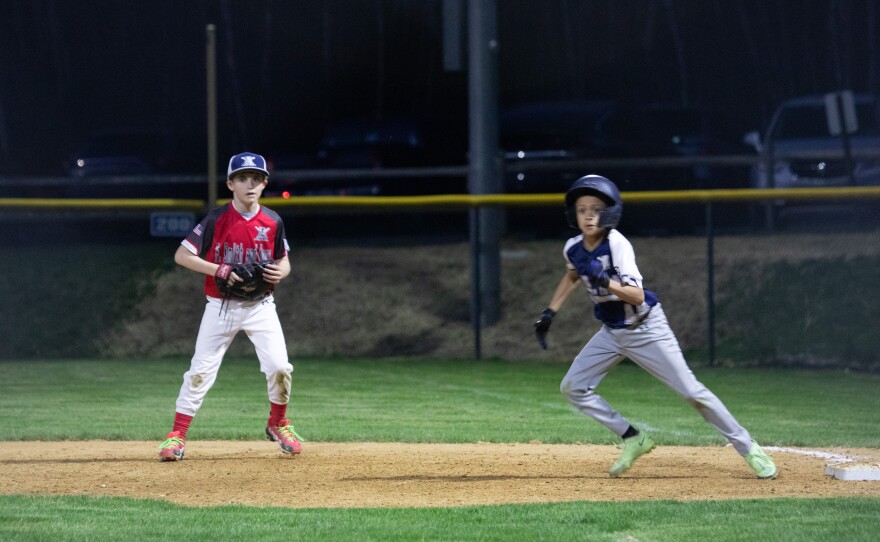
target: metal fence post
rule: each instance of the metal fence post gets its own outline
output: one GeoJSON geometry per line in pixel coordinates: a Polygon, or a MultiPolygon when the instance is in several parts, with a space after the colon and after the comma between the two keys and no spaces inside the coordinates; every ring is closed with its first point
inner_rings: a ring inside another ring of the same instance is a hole
{"type": "Polygon", "coordinates": [[[217,182],[218,169],[217,162],[218,151],[217,146],[217,100],[216,77],[216,29],[214,24],[208,24],[206,28],[206,57],[207,129],[207,185],[207,193],[206,212],[210,211],[215,205],[218,197],[217,182]]]}
{"type": "Polygon", "coordinates": [[[715,314],[714,291],[714,238],[712,208],[712,202],[707,200],[706,207],[706,224],[707,246],[707,310],[708,332],[708,358],[710,367],[715,364],[715,314]]]}
{"type": "Polygon", "coordinates": [[[475,359],[481,359],[481,338],[482,316],[482,297],[480,263],[481,257],[480,228],[480,210],[479,205],[474,205],[470,210],[469,216],[470,222],[471,268],[472,268],[471,279],[471,317],[474,335],[474,355],[475,359]]]}

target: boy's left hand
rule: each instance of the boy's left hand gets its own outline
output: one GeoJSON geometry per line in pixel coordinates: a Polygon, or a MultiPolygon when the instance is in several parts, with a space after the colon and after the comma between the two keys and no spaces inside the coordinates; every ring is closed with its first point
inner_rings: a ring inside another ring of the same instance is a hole
{"type": "Polygon", "coordinates": [[[549,308],[547,308],[542,311],[541,316],[534,324],[537,340],[542,349],[546,350],[547,348],[546,337],[552,323],[552,320],[556,313],[556,312],[549,308]]]}
{"type": "Polygon", "coordinates": [[[281,270],[277,264],[274,263],[264,266],[263,271],[263,280],[271,284],[278,284],[283,278],[281,270]]]}

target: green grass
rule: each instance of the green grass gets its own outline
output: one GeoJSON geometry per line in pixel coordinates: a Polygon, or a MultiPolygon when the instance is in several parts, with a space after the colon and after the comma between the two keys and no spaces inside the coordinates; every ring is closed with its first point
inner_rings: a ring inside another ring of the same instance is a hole
{"type": "MultiPolygon", "coordinates": [[[[874,540],[880,526],[880,499],[788,499],[703,502],[570,503],[426,509],[290,509],[237,507],[189,508],[163,502],[113,498],[0,496],[0,540],[117,540],[184,539],[188,540],[289,539],[291,534],[305,540],[564,540],[874,540]]],[[[609,443],[615,440],[607,430],[571,409],[557,390],[568,365],[536,362],[462,361],[407,359],[335,360],[297,359],[290,411],[300,434],[311,441],[493,442],[609,443]]],[[[0,434],[4,440],[41,439],[161,439],[171,424],[177,392],[188,359],[143,359],[119,361],[78,360],[0,362],[0,434]]],[[[705,368],[694,372],[762,443],[778,445],[880,447],[880,437],[874,429],[880,405],[880,375],[829,371],[705,368]]],[[[633,421],[650,431],[662,445],[722,445],[723,439],[677,396],[636,367],[625,363],[605,379],[599,391],[633,421]]],[[[227,358],[217,380],[189,433],[189,439],[260,439],[267,412],[265,382],[254,358],[227,358]]]]}
{"type": "Polygon", "coordinates": [[[106,329],[112,328],[129,313],[143,297],[152,294],[154,277],[173,268],[174,244],[169,242],[122,246],[77,244],[53,246],[50,250],[42,245],[16,248],[17,256],[26,261],[29,274],[52,285],[38,288],[27,285],[8,289],[0,306],[0,327],[4,334],[0,346],[0,360],[7,359],[83,357],[98,354],[98,341],[106,329]]]}
{"type": "Polygon", "coordinates": [[[63,497],[0,497],[0,533],[4,540],[285,540],[506,540],[591,540],[600,541],[645,540],[658,541],[821,540],[874,541],[880,524],[880,499],[847,498],[806,500],[798,499],[751,500],[708,502],[680,502],[670,501],[615,503],[589,502],[449,508],[369,509],[294,509],[242,507],[189,508],[165,503],[117,498],[63,497]]]}
{"type": "Polygon", "coordinates": [[[841,287],[847,284],[876,284],[880,279],[880,258],[857,256],[831,262],[827,259],[805,259],[801,261],[743,264],[722,293],[724,301],[719,304],[718,316],[720,324],[719,350],[742,362],[783,365],[788,364],[814,365],[831,363],[835,366],[877,370],[879,366],[877,334],[858,329],[874,319],[874,297],[860,288],[841,287]]]}
{"type": "MultiPolygon", "coordinates": [[[[557,389],[568,365],[524,362],[441,360],[306,360],[296,360],[290,414],[303,438],[316,441],[477,442],[609,443],[616,439],[604,427],[572,410],[557,389]]],[[[114,361],[25,361],[0,363],[0,435],[7,440],[62,439],[159,440],[169,428],[180,383],[189,361],[181,359],[114,361]]],[[[827,371],[703,368],[694,372],[763,444],[880,447],[880,434],[865,429],[874,426],[880,406],[880,375],[827,371]]],[[[630,363],[622,364],[604,380],[598,391],[632,421],[650,431],[662,445],[724,444],[723,438],[673,392],[630,363]]],[[[190,430],[190,439],[259,439],[268,410],[264,379],[255,358],[233,358],[225,360],[215,385],[190,430]]]]}

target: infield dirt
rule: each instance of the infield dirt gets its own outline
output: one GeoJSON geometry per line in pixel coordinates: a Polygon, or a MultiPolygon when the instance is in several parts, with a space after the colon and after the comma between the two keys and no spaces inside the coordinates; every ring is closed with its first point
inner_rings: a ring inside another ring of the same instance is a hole
{"type": "MultiPolygon", "coordinates": [[[[776,480],[757,480],[732,447],[691,447],[661,446],[645,456],[620,478],[610,479],[607,470],[619,453],[615,447],[594,445],[489,444],[305,443],[301,456],[284,456],[272,443],[251,441],[189,441],[186,460],[172,464],[158,461],[158,442],[71,441],[67,442],[0,442],[0,494],[117,496],[162,500],[189,506],[240,505],[294,507],[431,507],[575,501],[682,500],[707,500],[794,497],[811,498],[849,496],[880,497],[880,481],[840,481],[824,474],[826,460],[793,450],[772,452],[781,472],[776,480]]],[[[827,452],[880,464],[880,449],[823,449],[827,452]]]]}

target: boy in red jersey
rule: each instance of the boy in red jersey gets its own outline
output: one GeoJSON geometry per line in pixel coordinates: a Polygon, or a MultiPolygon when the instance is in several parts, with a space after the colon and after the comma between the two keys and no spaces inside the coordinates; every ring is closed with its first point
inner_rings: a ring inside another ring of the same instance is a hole
{"type": "Polygon", "coordinates": [[[290,274],[289,249],[282,220],[278,214],[258,203],[270,175],[264,157],[247,151],[230,158],[226,185],[232,193],[232,201],[211,211],[182,242],[175,255],[175,263],[205,276],[204,290],[207,300],[190,368],[184,375],[177,402],[173,428],[160,447],[160,460],[165,461],[183,460],[187,431],[191,421],[200,408],[207,392],[213,384],[225,353],[237,333],[243,330],[254,345],[262,371],[267,379],[270,414],[265,431],[268,439],[277,442],[284,453],[297,454],[301,452],[300,439],[286,416],[287,405],[290,398],[292,366],[288,360],[285,340],[275,306],[273,294],[274,287],[290,274]],[[249,262],[275,260],[265,268],[263,279],[272,285],[264,297],[254,300],[223,298],[215,285],[218,272],[229,281],[240,281],[241,277],[228,271],[230,267],[249,262]]]}

